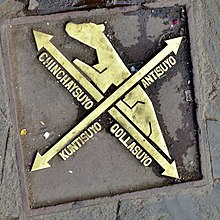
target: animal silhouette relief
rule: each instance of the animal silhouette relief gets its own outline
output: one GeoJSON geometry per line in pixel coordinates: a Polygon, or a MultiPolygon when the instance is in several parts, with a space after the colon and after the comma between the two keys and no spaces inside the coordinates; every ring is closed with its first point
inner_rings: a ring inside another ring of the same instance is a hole
{"type": "MultiPolygon", "coordinates": [[[[97,55],[99,63],[95,65],[91,66],[85,63],[78,59],[74,59],[73,63],[77,65],[97,86],[103,93],[113,84],[116,86],[120,85],[124,80],[128,78],[131,74],[121,59],[104,33],[105,27],[103,24],[86,23],[81,24],[77,24],[70,22],[68,22],[65,29],[69,36],[83,43],[96,50],[97,55]]],[[[116,105],[121,111],[123,115],[130,119],[134,126],[135,126],[149,138],[169,157],[170,157],[166,144],[159,125],[153,105],[149,97],[140,85],[138,85],[125,95],[123,99],[119,100],[116,105]]],[[[129,132],[129,126],[125,129],[129,132]]]]}
{"type": "Polygon", "coordinates": [[[93,66],[92,67],[83,62],[76,58],[73,62],[96,84],[103,93],[113,84],[117,86],[123,82],[130,74],[127,68],[122,61],[104,33],[105,27],[103,24],[99,24],[99,25],[92,23],[75,24],[70,22],[66,26],[66,31],[69,36],[83,43],[96,50],[97,55],[99,63],[93,66]]]}

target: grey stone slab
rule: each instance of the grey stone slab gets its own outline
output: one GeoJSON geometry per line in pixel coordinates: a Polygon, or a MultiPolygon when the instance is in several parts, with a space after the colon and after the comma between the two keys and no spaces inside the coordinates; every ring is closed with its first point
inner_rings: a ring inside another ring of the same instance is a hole
{"type": "Polygon", "coordinates": [[[209,3],[205,0],[197,0],[195,1],[191,1],[193,10],[192,29],[191,27],[192,34],[194,41],[194,48],[192,48],[193,53],[194,67],[195,71],[198,73],[194,75],[194,78],[197,82],[198,88],[195,84],[196,90],[198,89],[198,93],[196,94],[199,100],[200,107],[204,113],[206,118],[210,120],[220,120],[219,107],[219,102],[220,74],[219,70],[220,66],[218,41],[219,43],[220,30],[217,24],[220,22],[219,11],[219,0],[214,0],[209,3]]]}
{"type": "Polygon", "coordinates": [[[5,77],[5,69],[3,63],[2,52],[2,48],[0,48],[0,219],[9,220],[18,219],[19,212],[18,209],[19,204],[21,204],[20,191],[19,181],[18,176],[17,167],[16,154],[15,147],[13,139],[14,131],[14,127],[11,126],[8,97],[7,92],[7,87],[5,77]]]}
{"type": "Polygon", "coordinates": [[[23,10],[25,5],[24,2],[23,0],[23,2],[14,0],[4,0],[4,1],[2,0],[0,3],[0,20],[2,19],[15,17],[24,16],[23,10]]]}
{"type": "Polygon", "coordinates": [[[187,220],[191,219],[196,220],[207,219],[218,220],[220,215],[220,210],[219,208],[220,204],[220,200],[219,198],[220,194],[219,187],[219,183],[216,183],[212,189],[203,190],[199,188],[195,189],[191,189],[180,192],[174,194],[168,193],[160,194],[156,196],[143,199],[131,200],[121,202],[118,219],[123,220],[153,220],[157,219],[170,220],[187,220]]]}
{"type": "Polygon", "coordinates": [[[214,184],[214,187],[212,191],[211,190],[211,195],[209,200],[212,205],[215,209],[215,210],[217,209],[220,214],[220,194],[219,196],[220,192],[220,183],[218,179],[214,184]]]}
{"type": "Polygon", "coordinates": [[[208,106],[207,104],[206,118],[210,120],[220,121],[220,103],[219,86],[217,86],[217,89],[212,92],[213,94],[211,95],[215,98],[211,99],[210,100],[208,106]]]}
{"type": "Polygon", "coordinates": [[[213,174],[214,178],[220,178],[220,134],[219,136],[220,128],[220,122],[218,121],[212,121],[208,120],[207,123],[209,143],[211,155],[211,161],[213,174]]]}
{"type": "Polygon", "coordinates": [[[43,219],[52,220],[116,220],[117,206],[118,203],[116,202],[114,203],[107,203],[99,205],[92,206],[79,209],[70,210],[63,212],[41,216],[31,218],[31,220],[45,220],[43,219]]]}

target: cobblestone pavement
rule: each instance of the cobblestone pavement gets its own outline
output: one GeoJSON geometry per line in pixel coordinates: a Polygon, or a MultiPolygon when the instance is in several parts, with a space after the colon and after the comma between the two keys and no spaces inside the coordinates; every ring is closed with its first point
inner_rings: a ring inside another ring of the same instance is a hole
{"type": "MultiPolygon", "coordinates": [[[[165,219],[185,220],[194,219],[220,219],[220,137],[219,133],[220,127],[220,75],[219,71],[220,67],[219,51],[220,41],[220,18],[219,14],[220,10],[220,4],[218,0],[208,1],[204,0],[185,1],[187,10],[189,13],[189,20],[194,80],[200,138],[203,178],[200,184],[181,184],[177,187],[166,187],[159,191],[151,191],[145,195],[119,200],[115,199],[110,202],[85,207],[73,208],[65,211],[33,217],[26,217],[22,207],[15,148],[14,144],[15,132],[11,122],[6,85],[4,76],[3,59],[3,53],[1,48],[0,58],[0,74],[1,78],[0,83],[0,219],[6,220],[19,219],[74,219],[78,220],[83,219],[93,220],[104,219],[114,220],[165,219]]],[[[122,1],[118,0],[112,1],[93,1],[93,4],[88,4],[89,1],[54,1],[56,4],[51,1],[37,0],[24,1],[0,0],[0,9],[1,21],[15,17],[19,17],[33,15],[41,15],[63,11],[61,12],[82,8],[95,7],[96,3],[100,7],[108,7],[126,5],[141,5],[147,7],[173,5],[178,2],[182,5],[183,1],[167,1],[136,0],[122,1]]]]}

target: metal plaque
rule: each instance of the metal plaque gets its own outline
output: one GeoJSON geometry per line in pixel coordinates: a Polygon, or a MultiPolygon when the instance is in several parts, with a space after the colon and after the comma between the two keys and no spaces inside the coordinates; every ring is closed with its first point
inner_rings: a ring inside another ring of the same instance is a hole
{"type": "Polygon", "coordinates": [[[18,148],[18,154],[19,166],[29,207],[33,209],[77,201],[82,201],[128,193],[189,181],[198,180],[201,176],[200,171],[194,96],[186,13],[184,7],[176,7],[148,9],[130,8],[69,13],[21,20],[13,20],[6,28],[4,37],[7,42],[10,71],[7,81],[13,94],[12,99],[14,106],[15,121],[19,143],[18,148]]]}

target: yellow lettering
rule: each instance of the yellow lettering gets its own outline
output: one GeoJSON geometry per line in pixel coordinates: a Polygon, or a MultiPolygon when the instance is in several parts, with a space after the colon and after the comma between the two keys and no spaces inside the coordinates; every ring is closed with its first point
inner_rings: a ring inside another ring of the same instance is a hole
{"type": "Polygon", "coordinates": [[[54,75],[56,75],[61,69],[57,63],[51,70],[51,73],[54,75]]]}
{"type": "Polygon", "coordinates": [[[59,81],[65,74],[65,72],[61,70],[62,71],[59,71],[56,75],[56,77],[59,81]]]}
{"type": "Polygon", "coordinates": [[[73,151],[67,147],[67,148],[64,149],[65,153],[69,156],[71,156],[73,153],[73,151]]]}
{"type": "Polygon", "coordinates": [[[87,142],[89,139],[89,137],[84,133],[83,133],[79,136],[81,137],[83,141],[87,142]]]}
{"type": "Polygon", "coordinates": [[[121,128],[117,130],[115,134],[115,137],[119,138],[124,132],[125,131],[121,128]]]}
{"type": "Polygon", "coordinates": [[[43,62],[49,55],[45,52],[41,53],[41,54],[38,59],[39,59],[40,62],[43,62]]]}
{"type": "Polygon", "coordinates": [[[76,152],[79,148],[79,147],[75,145],[76,144],[72,142],[71,144],[66,147],[69,148],[74,152],[76,152]]]}
{"type": "Polygon", "coordinates": [[[154,82],[154,78],[153,80],[152,77],[149,75],[146,75],[144,78],[149,85],[150,85],[154,82]]]}
{"type": "Polygon", "coordinates": [[[145,153],[144,157],[142,158],[140,162],[142,163],[142,162],[146,159],[150,157],[145,153]]]}
{"type": "Polygon", "coordinates": [[[95,121],[94,126],[97,132],[100,131],[101,131],[102,127],[100,123],[96,122],[95,121]]]}
{"type": "Polygon", "coordinates": [[[174,66],[176,63],[176,61],[174,57],[172,56],[169,57],[169,62],[174,66]]]}
{"type": "Polygon", "coordinates": [[[65,89],[66,87],[68,91],[69,90],[70,92],[70,89],[74,83],[74,81],[72,79],[70,82],[65,85],[65,89]]]}
{"type": "Polygon", "coordinates": [[[62,150],[59,154],[63,160],[65,160],[69,158],[69,156],[65,154],[64,150],[62,150]]]}
{"type": "Polygon", "coordinates": [[[92,107],[94,103],[90,100],[90,101],[85,104],[84,107],[84,108],[88,110],[89,109],[92,107]]]}
{"type": "Polygon", "coordinates": [[[71,90],[68,90],[71,92],[76,89],[80,87],[74,82],[71,90]]]}
{"type": "Polygon", "coordinates": [[[81,88],[77,88],[74,92],[72,92],[73,97],[76,97],[74,98],[78,97],[78,95],[82,92],[81,88]]]}
{"type": "Polygon", "coordinates": [[[171,57],[167,58],[166,60],[163,61],[169,66],[170,69],[172,66],[169,61],[169,58],[171,57]]]}
{"type": "Polygon", "coordinates": [[[145,88],[149,87],[149,85],[144,78],[143,80],[142,78],[141,82],[144,87],[145,88]]]}
{"type": "Polygon", "coordinates": [[[125,137],[127,133],[125,131],[119,138],[119,140],[122,144],[123,142],[124,135],[125,137]]]}
{"type": "Polygon", "coordinates": [[[95,128],[94,129],[94,124],[88,128],[88,131],[92,131],[95,135],[97,132],[95,128]]]}
{"type": "Polygon", "coordinates": [[[79,142],[79,138],[76,138],[72,143],[79,145],[77,146],[80,147],[83,145],[79,142]]]}
{"type": "Polygon", "coordinates": [[[153,79],[156,80],[157,80],[157,78],[154,74],[154,71],[152,71],[149,73],[150,77],[151,75],[153,79]]]}
{"type": "Polygon", "coordinates": [[[157,75],[159,79],[161,76],[162,74],[163,76],[164,72],[160,67],[159,65],[157,68],[156,66],[157,75]]]}
{"type": "Polygon", "coordinates": [[[45,64],[45,67],[48,67],[53,61],[51,57],[48,57],[43,63],[44,66],[45,64]]]}
{"type": "Polygon", "coordinates": [[[89,98],[86,94],[86,96],[83,102],[80,103],[83,105],[87,102],[91,100],[89,98]]]}
{"type": "Polygon", "coordinates": [[[70,80],[70,78],[67,74],[59,81],[64,85],[70,80]]]}
{"type": "Polygon", "coordinates": [[[135,146],[135,148],[131,151],[133,155],[136,155],[140,149],[140,147],[139,146],[135,146]]]}
{"type": "Polygon", "coordinates": [[[56,63],[54,60],[53,63],[49,66],[47,67],[50,72],[51,70],[51,69],[56,63]]]}
{"type": "Polygon", "coordinates": [[[152,160],[149,156],[143,163],[143,164],[145,167],[149,166],[152,161],[152,160]]]}

